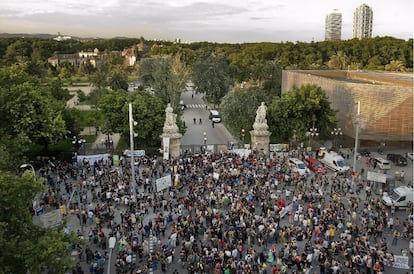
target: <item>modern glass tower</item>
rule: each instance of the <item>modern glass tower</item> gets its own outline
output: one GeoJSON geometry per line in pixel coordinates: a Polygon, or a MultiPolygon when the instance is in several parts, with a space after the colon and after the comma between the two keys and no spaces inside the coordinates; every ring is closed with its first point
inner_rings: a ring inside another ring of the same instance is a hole
{"type": "Polygon", "coordinates": [[[367,38],[371,38],[372,36],[373,15],[373,11],[372,10],[368,5],[364,4],[363,4],[357,8],[356,9],[354,13],[353,30],[353,38],[360,38],[358,39],[367,38]]]}
{"type": "Polygon", "coordinates": [[[342,15],[336,8],[334,11],[326,16],[325,25],[325,40],[341,40],[342,17],[342,15]]]}

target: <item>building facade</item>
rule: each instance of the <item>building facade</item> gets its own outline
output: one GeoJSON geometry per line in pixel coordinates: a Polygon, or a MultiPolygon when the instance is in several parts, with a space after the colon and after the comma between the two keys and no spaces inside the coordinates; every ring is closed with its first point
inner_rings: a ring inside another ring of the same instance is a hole
{"type": "Polygon", "coordinates": [[[326,16],[325,25],[325,40],[341,40],[342,19],[342,15],[336,8],[334,11],[326,16]]]}
{"type": "Polygon", "coordinates": [[[360,102],[360,111],[359,122],[360,132],[359,139],[362,140],[379,142],[383,141],[390,142],[413,142],[413,73],[389,73],[366,71],[305,70],[301,71],[291,71],[283,71],[282,76],[282,94],[291,90],[294,86],[299,87],[307,84],[316,85],[322,88],[326,93],[331,103],[331,108],[337,111],[337,115],[338,125],[346,136],[355,138],[356,112],[357,103],[360,102]]]}
{"type": "Polygon", "coordinates": [[[55,67],[58,67],[60,63],[64,62],[68,62],[69,63],[73,66],[75,67],[79,67],[80,65],[85,63],[89,63],[95,68],[99,67],[107,58],[108,57],[107,53],[101,52],[96,48],[95,47],[94,51],[88,52],[81,51],[77,53],[69,54],[61,54],[55,55],[49,58],[48,59],[48,63],[55,67]]]}
{"type": "Polygon", "coordinates": [[[357,39],[367,38],[371,38],[372,36],[373,18],[373,13],[372,9],[368,5],[364,4],[356,8],[356,9],[354,13],[353,26],[353,38],[359,38],[357,39]]]}

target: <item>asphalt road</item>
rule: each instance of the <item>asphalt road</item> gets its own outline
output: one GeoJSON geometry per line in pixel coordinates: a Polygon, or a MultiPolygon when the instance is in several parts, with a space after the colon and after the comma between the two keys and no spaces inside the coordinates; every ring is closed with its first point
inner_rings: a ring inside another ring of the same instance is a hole
{"type": "Polygon", "coordinates": [[[215,123],[213,129],[212,122],[208,119],[210,107],[203,100],[201,94],[194,94],[192,98],[193,91],[190,87],[184,92],[182,94],[181,99],[186,106],[183,113],[183,118],[188,129],[182,138],[182,146],[199,146],[204,145],[204,131],[206,134],[206,145],[217,144],[227,144],[235,141],[234,139],[222,123],[215,123]],[[196,123],[194,124],[193,118],[196,118],[196,123]],[[200,117],[202,120],[202,124],[199,123],[200,117]]]}

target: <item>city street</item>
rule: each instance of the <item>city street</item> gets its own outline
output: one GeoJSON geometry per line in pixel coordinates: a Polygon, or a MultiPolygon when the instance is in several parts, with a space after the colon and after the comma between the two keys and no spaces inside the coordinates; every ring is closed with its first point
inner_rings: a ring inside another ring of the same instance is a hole
{"type": "Polygon", "coordinates": [[[187,127],[187,131],[182,138],[182,145],[185,146],[195,146],[193,147],[204,145],[204,137],[206,137],[206,145],[218,144],[221,145],[226,145],[232,142],[237,142],[222,123],[215,123],[214,128],[212,126],[212,121],[208,119],[210,107],[206,105],[202,98],[202,94],[196,94],[189,86],[186,91],[182,93],[181,98],[183,102],[187,107],[184,109],[183,118],[187,127]],[[202,124],[198,123],[202,118],[202,124]],[[192,120],[196,118],[196,123],[192,120]],[[205,131],[206,136],[203,135],[205,131]]]}

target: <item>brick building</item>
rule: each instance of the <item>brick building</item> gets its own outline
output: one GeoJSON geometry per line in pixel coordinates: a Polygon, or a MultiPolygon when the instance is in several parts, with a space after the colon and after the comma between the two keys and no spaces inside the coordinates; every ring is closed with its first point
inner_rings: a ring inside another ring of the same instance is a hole
{"type": "Polygon", "coordinates": [[[367,71],[297,70],[287,71],[282,72],[282,94],[291,90],[294,86],[299,87],[306,84],[314,84],[321,87],[326,93],[331,103],[331,107],[337,111],[338,125],[346,136],[355,138],[356,106],[358,101],[360,101],[360,130],[359,139],[378,142],[382,141],[389,142],[413,142],[413,73],[391,73],[367,71]]]}

